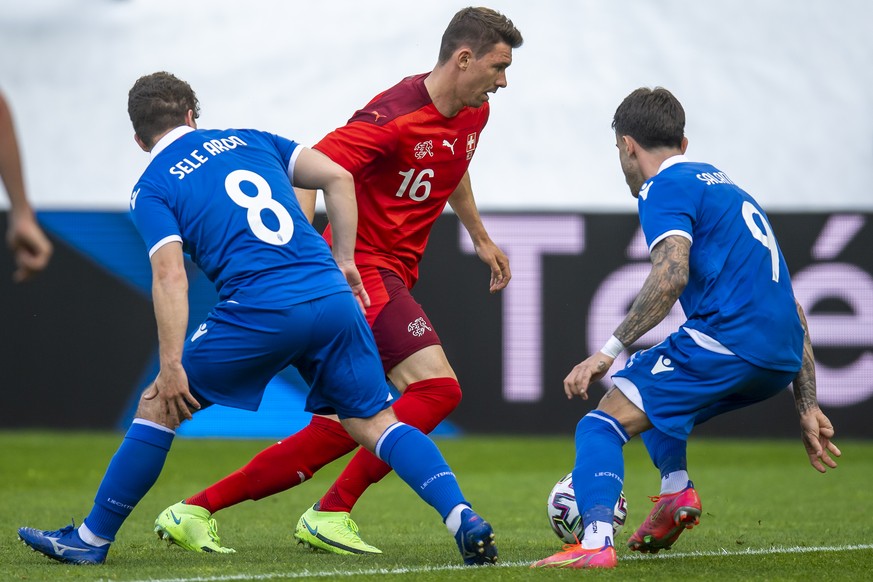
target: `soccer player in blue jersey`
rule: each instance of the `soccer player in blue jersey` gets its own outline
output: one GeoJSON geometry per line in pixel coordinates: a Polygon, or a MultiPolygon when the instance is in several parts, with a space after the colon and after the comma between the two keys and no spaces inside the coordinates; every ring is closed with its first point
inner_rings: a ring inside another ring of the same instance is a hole
{"type": "MultiPolygon", "coordinates": [[[[384,461],[440,514],[457,543],[466,564],[494,563],[497,557],[491,526],[470,509],[452,472],[434,443],[417,429],[397,421],[390,406],[390,395],[373,336],[361,308],[370,304],[353,259],[357,214],[352,176],[324,155],[277,135],[251,130],[197,130],[198,101],[190,85],[163,71],[138,79],[129,93],[128,109],[138,145],[151,155],[151,162],[134,188],[130,200],[131,215],[148,248],[153,274],[153,297],[158,329],[160,366],[158,377],[142,394],[134,421],[107,469],[90,512],[83,524],[49,532],[23,526],[17,534],[29,547],[63,563],[102,564],[121,524],[158,478],[178,426],[195,411],[214,403],[256,411],[268,381],[286,366],[294,365],[310,386],[305,410],[318,414],[337,414],[349,435],[384,461]],[[220,300],[190,337],[185,336],[188,323],[187,279],[182,252],[186,252],[216,286],[220,300]],[[303,215],[292,186],[323,189],[334,233],[333,251],[303,215]]],[[[182,525],[189,515],[180,507],[176,522],[182,525]]]]}
{"type": "Polygon", "coordinates": [[[803,310],[794,298],[788,270],[767,217],[757,202],[715,166],[686,159],[685,112],[676,98],[664,88],[641,88],[631,93],[617,109],[613,122],[621,166],[632,195],[637,198],[641,226],[649,247],[652,269],[626,317],[600,351],[575,366],[564,380],[565,394],[587,399],[589,384],[605,376],[616,356],[665,318],[678,298],[688,320],[660,344],[632,355],[625,368],[612,376],[614,385],[577,426],[573,484],[585,528],[582,541],[532,565],[536,567],[611,568],[618,564],[613,542],[613,508],[622,490],[624,475],[622,446],[639,433],[662,477],[661,492],[651,513],[627,543],[631,549],[651,553],[670,548],[684,530],[698,524],[702,505],[687,472],[686,443],[692,427],[714,416],[771,398],[792,383],[804,443],[811,465],[820,472],[835,467],[840,451],[831,440],[835,430],[817,404],[813,353],[803,310]]]}

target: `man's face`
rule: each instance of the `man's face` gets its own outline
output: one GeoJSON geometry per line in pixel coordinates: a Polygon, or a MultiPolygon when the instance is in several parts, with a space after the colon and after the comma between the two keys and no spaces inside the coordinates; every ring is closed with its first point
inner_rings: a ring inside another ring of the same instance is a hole
{"type": "Polygon", "coordinates": [[[645,179],[640,169],[636,156],[631,156],[628,151],[628,144],[624,137],[616,134],[616,143],[619,153],[620,164],[627,184],[633,197],[638,197],[640,189],[645,181],[645,179]]]}
{"type": "Polygon", "coordinates": [[[494,45],[490,51],[479,58],[471,55],[467,67],[460,76],[459,85],[459,94],[464,105],[470,107],[477,108],[489,100],[488,93],[494,93],[499,88],[507,87],[506,76],[505,72],[512,62],[512,49],[508,44],[500,42],[494,45]]]}

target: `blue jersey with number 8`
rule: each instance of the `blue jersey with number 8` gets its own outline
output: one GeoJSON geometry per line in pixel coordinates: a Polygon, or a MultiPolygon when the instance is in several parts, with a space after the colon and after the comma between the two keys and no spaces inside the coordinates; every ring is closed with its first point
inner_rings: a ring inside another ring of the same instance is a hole
{"type": "Polygon", "coordinates": [[[684,157],[675,159],[642,186],[638,200],[640,221],[649,249],[668,236],[677,235],[691,239],[689,281],[679,299],[688,320],[684,325],[710,336],[745,360],[767,369],[790,371],[799,371],[802,359],[803,331],[797,312],[788,269],[766,215],[755,200],[715,167],[707,164],[687,162],[684,157]]]}
{"type": "Polygon", "coordinates": [[[134,188],[130,203],[131,216],[151,255],[166,242],[177,241],[214,284],[222,301],[231,300],[252,305],[271,306],[291,305],[349,289],[323,238],[308,222],[298,204],[290,179],[301,145],[273,134],[252,130],[194,130],[181,126],[163,138],[153,150],[151,162],[134,188]]]}

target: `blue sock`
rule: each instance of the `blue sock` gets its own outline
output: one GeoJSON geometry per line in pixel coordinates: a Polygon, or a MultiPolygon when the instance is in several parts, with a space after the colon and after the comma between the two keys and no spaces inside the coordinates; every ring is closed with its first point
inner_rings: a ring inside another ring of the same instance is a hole
{"type": "Polygon", "coordinates": [[[391,467],[401,479],[405,482],[426,502],[437,510],[444,521],[454,507],[460,504],[469,505],[464,498],[453,472],[432,440],[412,426],[397,422],[386,429],[378,441],[375,450],[377,456],[391,467]]]}
{"type": "Polygon", "coordinates": [[[121,444],[109,464],[95,497],[95,504],[85,521],[89,529],[97,536],[112,541],[123,523],[135,506],[156,481],[161,471],[175,434],[172,430],[135,418],[121,444]]]}
{"type": "Polygon", "coordinates": [[[573,471],[573,485],[579,512],[586,527],[594,521],[612,523],[615,503],[619,500],[623,485],[624,469],[622,447],[630,438],[620,423],[603,411],[595,410],[585,415],[578,424],[575,437],[576,449],[576,459],[573,471]]]}
{"type": "Polygon", "coordinates": [[[642,432],[641,437],[653,463],[659,470],[662,478],[675,471],[682,470],[687,472],[687,442],[668,435],[655,428],[642,432]]]}

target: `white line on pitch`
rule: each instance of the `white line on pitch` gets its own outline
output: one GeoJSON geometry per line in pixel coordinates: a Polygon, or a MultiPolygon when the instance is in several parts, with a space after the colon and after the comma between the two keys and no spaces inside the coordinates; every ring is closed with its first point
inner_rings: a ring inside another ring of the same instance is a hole
{"type": "MultiPolygon", "coordinates": [[[[306,578],[349,577],[363,575],[396,575],[467,570],[470,567],[459,565],[447,565],[443,566],[427,566],[403,568],[380,568],[357,570],[333,570],[313,571],[305,570],[293,572],[194,577],[151,579],[136,582],[229,582],[241,580],[302,579],[306,578]]],[[[853,545],[829,546],[810,546],[778,547],[737,550],[730,551],[723,548],[719,550],[673,553],[673,552],[648,555],[634,554],[621,556],[621,560],[651,560],[679,558],[748,556],[754,555],[793,554],[824,552],[830,553],[863,550],[873,550],[873,544],[857,544],[853,545]]],[[[507,568],[529,566],[533,561],[519,561],[515,562],[501,562],[491,567],[507,568]]]]}

